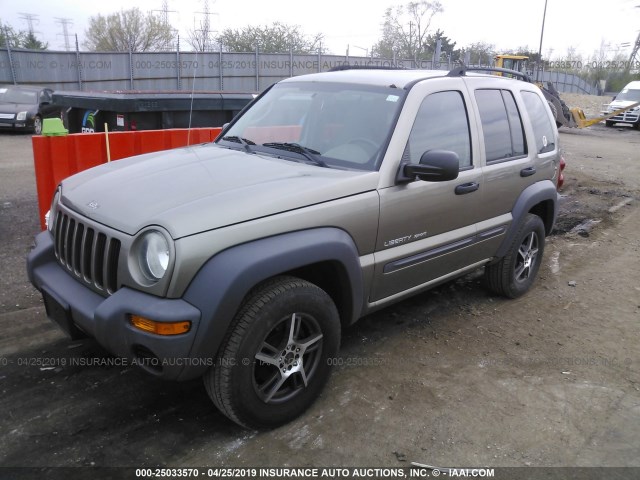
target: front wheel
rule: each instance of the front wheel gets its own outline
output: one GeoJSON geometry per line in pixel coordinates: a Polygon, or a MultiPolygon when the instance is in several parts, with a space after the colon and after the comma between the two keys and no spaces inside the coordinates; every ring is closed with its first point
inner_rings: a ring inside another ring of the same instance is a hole
{"type": "Polygon", "coordinates": [[[293,277],[276,277],[251,292],[233,322],[223,343],[215,366],[205,374],[204,381],[208,394],[221,412],[240,425],[254,429],[271,428],[287,423],[301,414],[314,402],[329,378],[331,359],[337,355],[340,339],[340,323],[338,313],[334,303],[327,293],[312,283],[293,277]]]}
{"type": "Polygon", "coordinates": [[[42,133],[42,128],[43,124],[42,123],[42,119],[40,115],[36,115],[34,118],[34,127],[33,125],[34,134],[39,135],[43,134],[42,133]]]}
{"type": "Polygon", "coordinates": [[[516,298],[527,292],[533,283],[541,264],[545,243],[545,227],[539,216],[532,214],[527,214],[518,231],[506,255],[498,263],[485,267],[485,279],[490,289],[497,293],[510,298],[516,298]]]}

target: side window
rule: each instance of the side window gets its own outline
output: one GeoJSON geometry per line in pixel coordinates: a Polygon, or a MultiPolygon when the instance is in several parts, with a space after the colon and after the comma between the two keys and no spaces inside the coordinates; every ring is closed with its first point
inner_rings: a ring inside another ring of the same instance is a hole
{"type": "Polygon", "coordinates": [[[419,163],[422,154],[430,150],[445,150],[452,151],[458,154],[461,169],[472,166],[470,134],[466,107],[461,93],[457,91],[446,91],[432,94],[425,98],[420,107],[410,134],[409,140],[405,149],[405,157],[409,157],[411,163],[419,163]]]}
{"type": "Polygon", "coordinates": [[[476,90],[475,96],[481,119],[484,138],[486,159],[487,163],[507,160],[520,157],[526,154],[522,122],[515,101],[511,92],[506,90],[488,89],[484,90],[476,90]]]}
{"type": "Polygon", "coordinates": [[[42,103],[48,102],[48,103],[52,102],[50,93],[46,90],[44,90],[40,92],[40,98],[39,102],[42,103]]]}
{"type": "Polygon", "coordinates": [[[528,114],[532,124],[535,136],[536,147],[537,153],[543,153],[555,150],[555,138],[554,129],[542,99],[537,93],[526,91],[521,91],[522,97],[528,114]]]}

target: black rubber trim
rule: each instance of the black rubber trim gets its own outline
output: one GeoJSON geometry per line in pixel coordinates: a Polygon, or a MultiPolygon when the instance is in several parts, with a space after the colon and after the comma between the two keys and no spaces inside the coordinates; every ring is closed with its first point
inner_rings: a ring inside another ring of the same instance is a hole
{"type": "Polygon", "coordinates": [[[481,241],[503,234],[506,230],[507,226],[503,225],[498,227],[480,232],[477,235],[478,240],[481,241]]]}

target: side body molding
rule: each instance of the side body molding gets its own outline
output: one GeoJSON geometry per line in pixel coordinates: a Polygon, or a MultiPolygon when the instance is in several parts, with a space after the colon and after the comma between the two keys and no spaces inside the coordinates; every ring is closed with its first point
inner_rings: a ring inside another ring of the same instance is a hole
{"type": "MultiPolygon", "coordinates": [[[[343,323],[350,324],[360,316],[365,298],[363,277],[359,259],[359,253],[352,239],[345,231],[335,228],[319,228],[288,233],[254,241],[230,248],[214,256],[202,267],[185,292],[183,299],[195,306],[201,311],[201,321],[197,335],[190,353],[190,358],[199,360],[215,358],[229,326],[247,293],[256,285],[273,276],[322,262],[331,262],[340,274],[334,281],[350,291],[344,292],[345,306],[341,310],[343,323]]],[[[186,368],[184,379],[193,378],[203,373],[208,367],[203,364],[203,368],[186,368]]]]}

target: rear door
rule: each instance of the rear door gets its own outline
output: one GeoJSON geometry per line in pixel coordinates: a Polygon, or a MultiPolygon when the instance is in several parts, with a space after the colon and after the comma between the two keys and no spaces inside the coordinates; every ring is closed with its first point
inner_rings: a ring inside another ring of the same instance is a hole
{"type": "MultiPolygon", "coordinates": [[[[541,97],[533,91],[512,90],[508,85],[501,86],[494,81],[489,82],[478,78],[471,91],[478,108],[478,120],[481,126],[481,148],[484,157],[483,174],[483,189],[480,199],[482,206],[483,217],[478,225],[478,247],[474,250],[475,260],[493,256],[501,243],[512,220],[511,212],[520,194],[529,186],[552,175],[548,169],[553,167],[551,160],[554,156],[557,132],[549,117],[548,109],[541,97]]],[[[508,82],[512,85],[522,85],[529,88],[529,84],[508,82]]]]}

